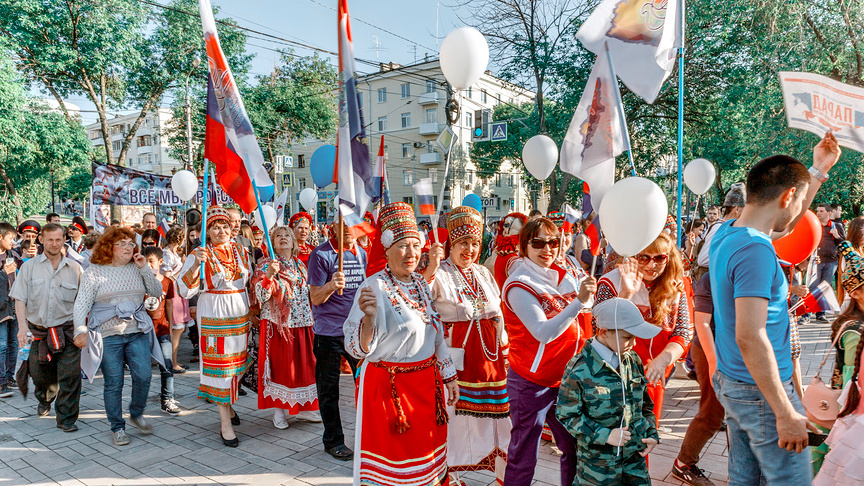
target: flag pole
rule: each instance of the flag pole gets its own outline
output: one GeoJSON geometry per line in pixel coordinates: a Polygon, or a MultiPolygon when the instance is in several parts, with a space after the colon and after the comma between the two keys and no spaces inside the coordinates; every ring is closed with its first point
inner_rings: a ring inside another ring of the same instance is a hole
{"type": "MultiPolygon", "coordinates": [[[[205,158],[204,163],[203,191],[202,200],[202,220],[201,243],[201,247],[202,249],[206,248],[206,243],[207,221],[206,219],[208,202],[209,184],[208,178],[209,174],[209,159],[205,158]]],[[[205,278],[205,266],[203,262],[200,265],[200,285],[203,290],[205,278]]]]}
{"type": "Polygon", "coordinates": [[[612,89],[615,95],[617,106],[618,104],[619,119],[627,146],[628,157],[631,167],[632,176],[635,177],[637,176],[634,159],[630,142],[629,131],[624,113],[623,101],[617,84],[618,82],[611,56],[610,52],[608,48],[608,44],[604,43],[604,47],[607,59],[609,64],[613,85],[612,89]]]}
{"type": "MultiPolygon", "coordinates": [[[[442,185],[439,194],[438,204],[436,206],[435,214],[429,217],[433,225],[432,231],[435,243],[439,243],[437,231],[438,227],[439,217],[443,203],[443,197],[446,186],[448,173],[450,168],[450,159],[453,147],[456,138],[455,134],[451,138],[445,158],[445,172],[441,183],[442,185]]],[[[457,90],[455,94],[459,99],[456,105],[461,106],[462,97],[460,90],[457,90]]]]}
{"type": "MultiPolygon", "coordinates": [[[[344,256],[343,251],[344,243],[344,229],[342,209],[340,206],[339,210],[338,227],[338,243],[339,247],[337,251],[338,259],[338,272],[341,273],[343,272],[343,264],[344,256]]],[[[338,295],[342,295],[344,290],[340,289],[338,291],[338,295]]]]}
{"type": "Polygon", "coordinates": [[[678,19],[681,37],[678,49],[678,117],[677,150],[677,231],[676,240],[679,246],[682,246],[682,211],[683,183],[682,179],[683,175],[683,118],[684,96],[684,21],[685,17],[684,12],[684,2],[680,2],[679,6],[678,19]]]}
{"type": "MultiPolygon", "coordinates": [[[[258,204],[258,212],[261,222],[264,227],[263,229],[266,243],[268,248],[268,252],[270,257],[272,261],[276,260],[274,251],[266,221],[264,217],[263,211],[262,204],[260,200],[259,192],[254,178],[253,177],[252,182],[255,197],[258,204]]],[[[274,225],[276,223],[274,220],[274,225]]]]}

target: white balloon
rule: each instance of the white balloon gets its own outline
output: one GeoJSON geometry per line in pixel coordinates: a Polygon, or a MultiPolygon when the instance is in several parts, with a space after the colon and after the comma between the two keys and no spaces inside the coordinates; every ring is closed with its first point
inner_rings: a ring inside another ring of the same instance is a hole
{"type": "Polygon", "coordinates": [[[180,170],[173,175],[171,181],[171,188],[180,199],[185,202],[191,199],[196,193],[198,189],[198,179],[190,170],[180,170]]]}
{"type": "Polygon", "coordinates": [[[256,209],[255,214],[254,212],[256,222],[260,222],[261,212],[263,212],[264,221],[266,228],[268,232],[273,228],[276,222],[276,210],[271,206],[263,205],[260,212],[256,209]]]}
{"type": "Polygon", "coordinates": [[[314,189],[310,188],[305,188],[300,192],[299,197],[299,201],[303,208],[308,212],[312,212],[316,210],[318,199],[317,193],[314,189]]]}
{"type": "Polygon", "coordinates": [[[460,27],[449,33],[441,44],[439,56],[440,66],[445,78],[455,90],[463,90],[468,88],[478,81],[486,69],[489,61],[489,50],[487,42],[481,33],[472,27],[460,27]]]}
{"type": "Polygon", "coordinates": [[[714,183],[716,175],[716,170],[711,162],[703,158],[698,158],[689,162],[684,169],[683,174],[683,178],[685,183],[691,191],[697,195],[704,195],[711,188],[714,183]]]}
{"type": "Polygon", "coordinates": [[[522,160],[527,170],[537,179],[544,180],[549,177],[558,161],[558,148],[556,144],[548,135],[534,135],[525,143],[522,153],[522,160]]]}
{"type": "Polygon", "coordinates": [[[651,180],[639,177],[630,177],[617,181],[606,194],[599,207],[599,214],[603,232],[613,249],[621,256],[634,256],[651,244],[663,230],[668,214],[668,205],[665,195],[659,186],[651,180]]]}

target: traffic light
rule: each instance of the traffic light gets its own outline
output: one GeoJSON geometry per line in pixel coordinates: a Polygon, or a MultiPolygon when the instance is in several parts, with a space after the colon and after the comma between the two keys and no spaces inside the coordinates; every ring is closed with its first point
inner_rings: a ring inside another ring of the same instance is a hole
{"type": "Polygon", "coordinates": [[[479,109],[474,111],[474,124],[472,132],[472,142],[489,141],[490,139],[490,126],[492,119],[492,113],[491,109],[479,109]]]}

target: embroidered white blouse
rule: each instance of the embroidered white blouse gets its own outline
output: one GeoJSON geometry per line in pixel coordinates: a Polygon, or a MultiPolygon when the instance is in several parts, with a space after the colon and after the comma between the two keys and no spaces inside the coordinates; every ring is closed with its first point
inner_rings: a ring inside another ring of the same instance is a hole
{"type": "Polygon", "coordinates": [[[436,272],[435,277],[431,284],[431,294],[443,322],[455,322],[470,321],[474,319],[490,319],[501,316],[501,304],[500,291],[489,269],[475,263],[471,266],[476,284],[482,292],[484,299],[477,299],[470,285],[460,273],[460,269],[448,259],[443,261],[436,272]],[[479,309],[475,309],[475,302],[482,302],[479,309]]]}

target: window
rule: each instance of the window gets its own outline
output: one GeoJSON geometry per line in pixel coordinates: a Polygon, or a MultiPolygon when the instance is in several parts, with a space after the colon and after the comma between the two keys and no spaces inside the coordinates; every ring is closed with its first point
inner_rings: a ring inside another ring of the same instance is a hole
{"type": "Polygon", "coordinates": [[[139,136],[137,139],[137,146],[140,147],[147,146],[151,146],[152,144],[152,138],[149,134],[144,136],[139,136]]]}
{"type": "Polygon", "coordinates": [[[112,149],[115,151],[120,151],[122,148],[122,142],[120,141],[113,141],[112,144],[112,149]]]}
{"type": "Polygon", "coordinates": [[[507,174],[507,182],[508,186],[513,187],[515,184],[515,178],[514,174],[507,174]]]}
{"type": "Polygon", "coordinates": [[[467,90],[467,98],[472,98],[472,89],[470,86],[467,90]]]}
{"type": "Polygon", "coordinates": [[[465,126],[468,128],[473,128],[473,114],[468,112],[465,116],[465,126]]]}
{"type": "Polygon", "coordinates": [[[299,154],[298,157],[298,168],[305,168],[305,155],[303,154],[299,154]]]}
{"type": "Polygon", "coordinates": [[[388,144],[387,146],[386,143],[383,147],[384,149],[384,153],[385,159],[389,158],[388,144]]]}
{"type": "Polygon", "coordinates": [[[380,88],[377,90],[378,98],[378,103],[385,103],[387,100],[387,95],[386,88],[380,88]]]}
{"type": "Polygon", "coordinates": [[[466,183],[473,185],[474,183],[474,172],[470,170],[468,170],[465,175],[465,179],[466,183]]]}
{"type": "Polygon", "coordinates": [[[432,180],[430,181],[433,183],[437,183],[438,181],[438,173],[437,169],[428,169],[428,178],[432,180]]]}
{"type": "Polygon", "coordinates": [[[426,118],[425,122],[428,123],[435,123],[437,120],[437,109],[435,108],[430,108],[432,109],[427,109],[425,113],[426,114],[426,118]]]}
{"type": "Polygon", "coordinates": [[[410,156],[410,152],[411,144],[409,143],[403,143],[402,142],[401,147],[402,158],[407,158],[410,156]]]}
{"type": "Polygon", "coordinates": [[[381,116],[383,117],[378,117],[378,132],[382,132],[387,130],[387,116],[381,116]]]}
{"type": "Polygon", "coordinates": [[[306,188],[306,178],[300,178],[298,181],[299,185],[299,189],[301,190],[306,188]]]}
{"type": "Polygon", "coordinates": [[[496,187],[501,187],[503,182],[502,179],[506,176],[503,174],[498,174],[496,178],[496,187]]]}
{"type": "Polygon", "coordinates": [[[410,128],[411,126],[411,114],[409,113],[402,113],[401,116],[401,127],[404,128],[410,128]]]}
{"type": "Polygon", "coordinates": [[[414,175],[413,170],[403,170],[403,185],[407,185],[406,186],[415,184],[414,183],[414,175]]]}
{"type": "Polygon", "coordinates": [[[426,144],[426,151],[427,153],[431,153],[435,152],[435,150],[432,141],[427,141],[426,144]]]}
{"type": "Polygon", "coordinates": [[[487,101],[487,93],[485,89],[482,89],[480,95],[481,98],[480,99],[481,103],[486,103],[487,101]]]}
{"type": "Polygon", "coordinates": [[[432,93],[436,92],[437,88],[436,83],[434,80],[426,80],[426,93],[432,93]]]}
{"type": "Polygon", "coordinates": [[[402,99],[409,98],[410,96],[410,84],[408,83],[404,83],[400,85],[401,91],[401,97],[402,99]]]}

